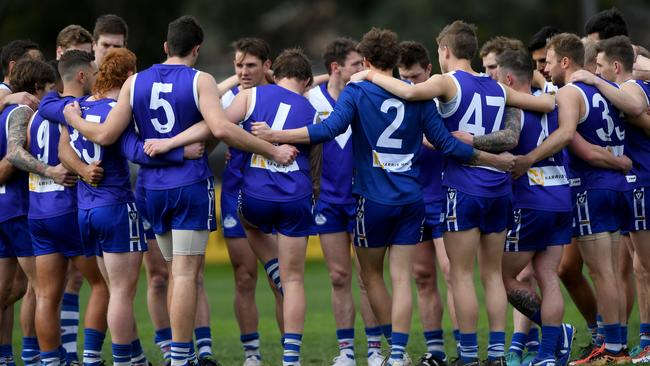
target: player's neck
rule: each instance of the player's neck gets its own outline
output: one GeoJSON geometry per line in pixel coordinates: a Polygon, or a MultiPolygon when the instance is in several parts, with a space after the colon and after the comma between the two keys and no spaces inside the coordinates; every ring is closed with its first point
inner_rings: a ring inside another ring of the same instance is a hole
{"type": "Polygon", "coordinates": [[[303,95],[305,89],[304,84],[293,78],[284,78],[277,81],[276,85],[280,86],[295,93],[303,95]]]}
{"type": "Polygon", "coordinates": [[[118,88],[110,90],[102,95],[95,94],[88,98],[89,101],[98,100],[106,98],[117,100],[120,90],[119,88],[118,88]]]}
{"type": "Polygon", "coordinates": [[[631,72],[626,72],[617,75],[616,82],[617,84],[621,84],[630,80],[634,80],[634,78],[631,72]]]}
{"type": "Polygon", "coordinates": [[[532,86],[531,83],[518,83],[510,85],[511,88],[516,91],[527,94],[532,94],[531,91],[532,86]]]}
{"type": "Polygon", "coordinates": [[[369,70],[378,74],[387,75],[385,76],[393,77],[393,74],[392,69],[383,70],[375,67],[373,65],[369,65],[369,70]]]}
{"type": "Polygon", "coordinates": [[[338,97],[343,89],[345,87],[346,83],[339,75],[331,74],[329,79],[327,83],[327,90],[331,97],[336,101],[338,97]]]}
{"type": "Polygon", "coordinates": [[[464,71],[471,74],[478,74],[478,73],[474,71],[471,65],[471,61],[466,59],[461,59],[451,58],[448,63],[448,71],[458,71],[456,70],[464,71]]]}
{"type": "Polygon", "coordinates": [[[62,94],[63,96],[67,96],[80,97],[84,95],[84,91],[82,86],[77,84],[78,83],[64,83],[64,86],[62,94]]]}
{"type": "Polygon", "coordinates": [[[10,85],[9,81],[10,81],[8,77],[6,77],[3,79],[3,83],[7,85],[10,85]]]}
{"type": "Polygon", "coordinates": [[[582,68],[578,67],[571,67],[566,70],[564,80],[564,85],[569,84],[572,75],[576,72],[582,70],[582,68]]]}
{"type": "Polygon", "coordinates": [[[162,64],[171,65],[184,65],[189,67],[193,67],[194,65],[194,60],[190,57],[184,57],[172,56],[167,58],[165,62],[162,64]]]}

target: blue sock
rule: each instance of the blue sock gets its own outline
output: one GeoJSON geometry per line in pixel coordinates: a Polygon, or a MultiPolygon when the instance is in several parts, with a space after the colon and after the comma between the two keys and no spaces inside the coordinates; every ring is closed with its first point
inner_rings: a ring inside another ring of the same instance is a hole
{"type": "Polygon", "coordinates": [[[603,324],[604,339],[606,352],[607,351],[614,354],[620,352],[622,348],[620,336],[621,335],[620,328],[620,323],[614,323],[612,324],[603,324]]]}
{"type": "Polygon", "coordinates": [[[512,336],[510,345],[509,350],[510,353],[514,353],[518,355],[520,357],[522,357],[525,346],[525,341],[527,337],[528,336],[524,333],[520,332],[515,332],[512,336]]]}
{"type": "Polygon", "coordinates": [[[67,357],[65,348],[61,345],[60,345],[57,350],[57,351],[59,355],[59,364],[62,365],[68,365],[67,362],[67,357]]]}
{"type": "Polygon", "coordinates": [[[283,366],[287,366],[292,365],[299,363],[300,359],[300,351],[302,343],[302,334],[296,333],[285,333],[284,338],[283,362],[283,366]]]}
{"type": "Polygon", "coordinates": [[[562,326],[542,326],[542,333],[541,344],[539,348],[539,354],[535,357],[539,360],[550,358],[555,358],[555,353],[559,339],[562,333],[562,326]]]}
{"type": "Polygon", "coordinates": [[[190,358],[190,350],[193,346],[191,342],[173,342],[172,340],[171,347],[171,366],[185,366],[189,364],[190,358]]]}
{"type": "Polygon", "coordinates": [[[408,333],[392,332],[391,338],[392,342],[391,347],[391,351],[390,360],[402,360],[404,357],[404,355],[409,336],[408,333]]]}
{"type": "Polygon", "coordinates": [[[154,340],[155,344],[159,347],[163,355],[164,362],[171,361],[171,343],[172,335],[171,328],[162,328],[155,331],[155,335],[154,340]]]}
{"type": "Polygon", "coordinates": [[[84,328],[84,341],[83,364],[85,366],[96,366],[102,364],[101,353],[106,333],[102,332],[89,328],[84,328]]]}
{"type": "Polygon", "coordinates": [[[626,325],[621,325],[620,330],[621,334],[620,335],[621,343],[623,348],[627,348],[628,336],[628,326],[626,325]]]}
{"type": "Polygon", "coordinates": [[[504,357],[505,345],[505,332],[501,331],[489,331],[488,356],[488,360],[495,360],[504,357]]]}
{"type": "Polygon", "coordinates": [[[427,331],[423,332],[427,348],[427,352],[440,359],[441,360],[445,360],[444,343],[443,332],[442,328],[437,330],[427,331]]]}
{"type": "Polygon", "coordinates": [[[343,329],[337,329],[336,333],[339,349],[340,354],[348,357],[354,360],[354,328],[347,328],[343,329]]]}
{"type": "Polygon", "coordinates": [[[211,331],[209,327],[199,327],[194,330],[195,333],[196,343],[198,350],[199,357],[202,358],[208,356],[212,356],[212,340],[211,331]]]}
{"type": "Polygon", "coordinates": [[[23,342],[22,347],[21,358],[25,366],[40,366],[40,350],[37,338],[35,337],[23,337],[23,342]]]}
{"type": "Polygon", "coordinates": [[[640,326],[640,346],[643,348],[650,346],[650,323],[641,323],[640,326]]]}
{"type": "Polygon", "coordinates": [[[460,356],[463,363],[467,363],[472,362],[478,359],[478,352],[477,333],[460,333],[460,356]]]}
{"type": "Polygon", "coordinates": [[[526,343],[525,345],[528,352],[539,352],[540,343],[539,336],[539,328],[535,326],[532,326],[529,331],[526,339],[526,343]]]}
{"type": "Polygon", "coordinates": [[[148,361],[144,352],[139,338],[136,338],[131,344],[131,365],[141,365],[148,366],[148,361]]]}
{"type": "Polygon", "coordinates": [[[273,283],[280,294],[283,295],[283,291],[282,287],[279,267],[279,263],[277,258],[273,258],[263,265],[268,277],[273,283]]]}
{"type": "Polygon", "coordinates": [[[60,353],[58,349],[57,350],[48,352],[41,352],[40,354],[41,364],[44,366],[59,366],[60,364],[60,353]]]}
{"type": "Polygon", "coordinates": [[[543,325],[542,324],[541,315],[541,306],[529,319],[539,326],[543,325]]]}
{"type": "Polygon", "coordinates": [[[382,330],[380,326],[375,327],[365,328],[365,332],[367,340],[367,344],[368,358],[374,353],[381,353],[381,342],[382,330]]]}
{"type": "Polygon", "coordinates": [[[261,355],[259,351],[260,344],[259,337],[259,332],[253,332],[255,333],[243,334],[239,337],[245,354],[245,358],[253,357],[261,361],[261,355]]]}
{"type": "Polygon", "coordinates": [[[603,320],[601,315],[597,313],[597,335],[595,344],[600,347],[604,341],[604,333],[603,320]]]}
{"type": "Polygon", "coordinates": [[[61,337],[62,344],[66,351],[66,357],[67,363],[74,361],[78,361],[77,348],[77,337],[79,322],[79,294],[65,293],[63,294],[60,318],[62,332],[61,337]]]}
{"type": "Polygon", "coordinates": [[[14,361],[12,345],[10,344],[3,344],[5,345],[0,345],[0,357],[4,358],[7,366],[15,366],[15,362],[14,361]]]}
{"type": "Polygon", "coordinates": [[[454,329],[453,332],[453,336],[456,343],[456,348],[457,356],[460,357],[460,333],[459,329],[454,329]]]}
{"type": "Polygon", "coordinates": [[[198,361],[195,349],[195,345],[193,341],[194,340],[190,341],[190,345],[189,358],[190,362],[197,363],[198,361]]]}
{"type": "Polygon", "coordinates": [[[132,348],[131,344],[118,344],[112,343],[113,363],[114,366],[129,366],[131,363],[132,348]]]}
{"type": "Polygon", "coordinates": [[[593,344],[596,344],[598,335],[598,324],[596,323],[590,323],[586,325],[591,334],[593,344]]]}
{"type": "Polygon", "coordinates": [[[392,335],[392,324],[386,324],[384,325],[380,325],[380,326],[382,333],[386,339],[388,344],[391,345],[392,343],[391,339],[392,335]]]}

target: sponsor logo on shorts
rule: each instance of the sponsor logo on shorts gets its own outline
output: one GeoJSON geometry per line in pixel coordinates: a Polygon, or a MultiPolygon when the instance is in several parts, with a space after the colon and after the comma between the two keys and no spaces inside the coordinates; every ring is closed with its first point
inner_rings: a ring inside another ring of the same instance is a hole
{"type": "Polygon", "coordinates": [[[315,223],[320,226],[324,225],[327,221],[327,218],[323,215],[319,213],[315,217],[315,223]]]}
{"type": "Polygon", "coordinates": [[[635,190],[634,191],[634,198],[637,200],[643,200],[644,196],[644,194],[643,190],[637,189],[635,190]]]}
{"type": "Polygon", "coordinates": [[[151,225],[149,221],[145,219],[140,220],[142,221],[143,226],[144,230],[150,230],[152,226],[151,225]]]}
{"type": "Polygon", "coordinates": [[[233,228],[237,225],[237,221],[232,215],[228,215],[224,218],[223,223],[224,228],[230,229],[233,228]]]}

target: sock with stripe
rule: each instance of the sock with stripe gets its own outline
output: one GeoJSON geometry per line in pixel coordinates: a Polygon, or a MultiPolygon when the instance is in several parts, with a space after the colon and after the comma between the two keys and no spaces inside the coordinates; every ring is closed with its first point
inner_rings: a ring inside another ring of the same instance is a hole
{"type": "Polygon", "coordinates": [[[273,283],[280,294],[283,295],[283,291],[282,287],[279,267],[279,263],[277,258],[273,258],[263,265],[267,274],[267,276],[273,283]]]}
{"type": "Polygon", "coordinates": [[[131,365],[132,348],[131,344],[120,344],[112,343],[113,365],[116,366],[127,366],[131,365]]]}
{"type": "Polygon", "coordinates": [[[591,335],[593,345],[594,343],[595,345],[597,340],[598,334],[598,324],[596,323],[589,323],[588,322],[587,327],[591,335]]]}
{"type": "Polygon", "coordinates": [[[601,315],[597,313],[597,335],[595,344],[599,347],[601,346],[604,341],[604,333],[603,320],[601,315]]]}
{"type": "Polygon", "coordinates": [[[527,336],[525,333],[519,332],[515,332],[512,336],[510,346],[508,352],[517,354],[520,357],[522,357],[525,346],[525,343],[527,336]]]}
{"type": "Polygon", "coordinates": [[[392,332],[391,340],[392,339],[390,359],[393,360],[402,360],[404,357],[404,355],[409,336],[407,333],[392,332]]]}
{"type": "Polygon", "coordinates": [[[139,338],[136,338],[131,344],[131,364],[135,366],[148,366],[148,361],[144,352],[139,338]]]}
{"type": "Polygon", "coordinates": [[[201,358],[213,355],[212,348],[212,339],[210,327],[199,327],[194,330],[196,341],[196,346],[198,350],[198,354],[199,358],[201,358]]]}
{"type": "Polygon", "coordinates": [[[59,357],[59,364],[62,365],[68,365],[66,360],[67,360],[65,348],[61,345],[60,345],[57,350],[59,357]]]}
{"type": "Polygon", "coordinates": [[[381,328],[382,333],[386,339],[388,344],[391,345],[392,343],[391,336],[392,338],[392,324],[387,324],[383,325],[380,325],[380,330],[381,328]]]}
{"type": "Polygon", "coordinates": [[[380,326],[375,327],[365,328],[365,332],[367,340],[367,346],[368,358],[374,353],[381,353],[381,341],[382,331],[380,326]]]}
{"type": "Polygon", "coordinates": [[[540,343],[539,334],[539,328],[535,326],[532,326],[527,334],[526,343],[525,345],[528,352],[539,352],[540,343]]]}
{"type": "Polygon", "coordinates": [[[194,363],[197,364],[198,362],[195,346],[194,342],[192,341],[190,341],[189,359],[189,361],[194,363]]]}
{"type": "Polygon", "coordinates": [[[22,342],[22,347],[21,358],[25,366],[40,366],[40,350],[37,338],[35,337],[23,337],[22,342]]]}
{"type": "Polygon", "coordinates": [[[458,329],[454,329],[453,331],[453,335],[456,345],[456,352],[458,357],[460,357],[460,330],[458,329]]]}
{"type": "Polygon", "coordinates": [[[58,349],[57,350],[46,352],[41,352],[40,355],[41,365],[46,366],[57,366],[61,365],[60,360],[60,353],[58,349]]]}
{"type": "Polygon", "coordinates": [[[488,355],[488,360],[496,360],[500,358],[504,357],[505,343],[505,332],[499,331],[489,331],[488,349],[487,347],[488,355]]]}
{"type": "Polygon", "coordinates": [[[336,332],[340,355],[344,355],[351,359],[354,359],[354,328],[346,328],[342,329],[337,329],[336,332]]]}
{"type": "Polygon", "coordinates": [[[191,342],[173,342],[172,340],[171,347],[171,366],[185,366],[189,364],[190,358],[190,350],[193,346],[191,342]]]}
{"type": "Polygon", "coordinates": [[[15,366],[15,363],[13,355],[13,349],[11,344],[2,344],[4,345],[0,345],[0,357],[4,358],[5,362],[7,366],[15,366]]]}
{"type": "Polygon", "coordinates": [[[302,334],[296,333],[285,333],[284,338],[283,362],[283,366],[290,366],[299,364],[300,360],[300,351],[302,343],[302,334]]]}
{"type": "Polygon", "coordinates": [[[650,346],[650,323],[641,323],[640,326],[640,347],[644,348],[648,346],[650,346]]]}
{"type": "Polygon", "coordinates": [[[259,350],[260,344],[259,335],[258,331],[253,333],[245,334],[240,335],[240,341],[241,341],[245,356],[245,358],[256,358],[257,360],[261,360],[261,355],[259,350]]]}
{"type": "Polygon", "coordinates": [[[441,328],[436,330],[426,331],[423,333],[426,344],[427,349],[427,353],[431,354],[435,357],[441,360],[445,360],[444,344],[443,331],[441,328]]]}
{"type": "Polygon", "coordinates": [[[620,336],[621,336],[620,327],[620,323],[614,323],[610,324],[603,324],[604,339],[605,347],[606,351],[615,354],[621,351],[622,347],[620,336]]]}
{"type": "Polygon", "coordinates": [[[163,358],[165,362],[171,362],[171,343],[172,335],[171,328],[162,328],[155,331],[154,341],[156,345],[160,348],[162,355],[163,353],[163,358]]]}
{"type": "Polygon", "coordinates": [[[102,362],[101,353],[106,333],[94,329],[88,328],[84,328],[84,341],[83,364],[85,366],[96,366],[101,365],[102,362]]]}
{"type": "Polygon", "coordinates": [[[620,336],[622,348],[627,348],[628,336],[628,326],[626,325],[621,325],[620,330],[620,336]]]}
{"type": "Polygon", "coordinates": [[[478,360],[478,352],[477,333],[473,333],[460,333],[460,357],[463,363],[464,364],[478,360]]]}
{"type": "Polygon", "coordinates": [[[79,294],[65,293],[63,295],[61,309],[60,318],[62,332],[61,337],[62,344],[66,351],[66,358],[68,364],[73,361],[78,361],[77,348],[77,337],[79,322],[79,294]]]}

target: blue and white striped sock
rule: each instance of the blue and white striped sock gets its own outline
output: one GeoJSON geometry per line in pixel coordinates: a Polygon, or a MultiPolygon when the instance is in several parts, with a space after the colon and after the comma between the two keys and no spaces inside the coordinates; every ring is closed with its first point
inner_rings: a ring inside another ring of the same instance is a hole
{"type": "Polygon", "coordinates": [[[540,344],[539,335],[539,331],[538,327],[534,326],[532,326],[529,331],[527,335],[526,342],[526,348],[528,352],[539,352],[540,344]]]}
{"type": "Polygon", "coordinates": [[[279,267],[279,263],[277,258],[273,258],[263,265],[267,274],[267,276],[273,283],[280,294],[283,295],[283,291],[281,281],[280,271],[279,267]]]}
{"type": "Polygon", "coordinates": [[[62,344],[66,351],[66,360],[68,364],[73,361],[78,361],[77,348],[77,338],[79,322],[79,294],[65,293],[63,295],[60,316],[61,328],[62,332],[61,337],[62,344]]]}
{"type": "Polygon", "coordinates": [[[391,348],[391,352],[390,359],[393,360],[402,360],[404,357],[404,355],[409,336],[407,333],[392,332],[391,340],[392,340],[391,348]]]}
{"type": "Polygon", "coordinates": [[[380,326],[375,327],[365,328],[365,332],[367,340],[367,346],[368,358],[374,353],[381,353],[381,341],[382,331],[380,326]]]}
{"type": "Polygon", "coordinates": [[[492,331],[489,333],[488,352],[488,360],[495,360],[504,357],[505,343],[505,332],[497,331],[492,331]]]}
{"type": "Polygon", "coordinates": [[[510,346],[508,351],[511,353],[515,353],[516,354],[520,357],[522,357],[525,346],[525,341],[527,337],[528,336],[524,333],[520,332],[515,332],[512,336],[510,346]]]}
{"type": "Polygon", "coordinates": [[[173,342],[172,340],[171,347],[171,366],[185,366],[189,364],[190,358],[190,351],[193,346],[191,342],[173,342]]]}
{"type": "Polygon", "coordinates": [[[120,344],[112,343],[113,363],[114,366],[130,366],[131,364],[132,347],[130,343],[128,344],[120,344]]]}
{"type": "Polygon", "coordinates": [[[148,361],[146,356],[144,352],[139,338],[136,338],[131,344],[131,350],[132,354],[131,357],[131,364],[135,366],[148,366],[148,361]]]}
{"type": "Polygon", "coordinates": [[[627,348],[628,338],[628,326],[626,325],[621,325],[620,329],[621,335],[620,334],[621,343],[623,348],[627,348]]]}
{"type": "Polygon", "coordinates": [[[102,349],[106,333],[94,329],[88,328],[84,328],[84,341],[83,364],[85,366],[97,366],[102,363],[101,354],[102,349]]]}
{"type": "Polygon", "coordinates": [[[196,341],[196,346],[198,350],[198,355],[200,359],[207,356],[212,356],[213,352],[212,351],[212,339],[210,327],[199,327],[194,330],[196,341]]]}
{"type": "Polygon", "coordinates": [[[596,344],[598,333],[598,327],[597,323],[593,323],[595,324],[587,324],[587,327],[591,334],[592,339],[592,343],[596,344]]]}
{"type": "Polygon", "coordinates": [[[648,346],[650,346],[650,323],[641,323],[640,326],[640,347],[644,348],[648,346]]]}
{"type": "Polygon", "coordinates": [[[602,316],[599,314],[597,314],[597,335],[595,344],[600,347],[603,344],[604,340],[604,329],[603,325],[604,325],[602,316]]]}
{"type": "Polygon", "coordinates": [[[302,334],[296,333],[285,333],[284,338],[283,364],[283,366],[290,366],[299,364],[300,360],[300,351],[302,343],[302,334]]]}
{"type": "Polygon", "coordinates": [[[436,329],[438,330],[424,331],[424,336],[427,348],[427,352],[440,359],[440,360],[444,360],[445,358],[444,344],[443,331],[442,329],[436,329]]]}
{"type": "Polygon", "coordinates": [[[35,337],[23,337],[22,349],[21,356],[22,361],[25,366],[40,366],[40,350],[37,338],[35,337]]]}
{"type": "Polygon", "coordinates": [[[456,344],[456,348],[457,356],[460,357],[460,330],[458,329],[454,329],[453,332],[453,336],[456,344]]]}
{"type": "Polygon", "coordinates": [[[40,353],[41,365],[46,366],[59,366],[60,364],[60,354],[58,348],[57,350],[48,352],[42,352],[40,353]]]}
{"type": "Polygon", "coordinates": [[[391,345],[392,343],[392,324],[386,324],[384,325],[380,325],[381,330],[388,344],[391,345]]]}
{"type": "Polygon", "coordinates": [[[68,365],[66,360],[67,360],[66,356],[66,352],[65,348],[61,345],[60,344],[57,350],[57,351],[59,355],[59,364],[62,365],[68,365]]]}
{"type": "Polygon", "coordinates": [[[162,328],[155,331],[155,335],[154,340],[155,344],[159,347],[163,356],[165,362],[171,362],[171,343],[172,335],[171,328],[162,328]]]}
{"type": "Polygon", "coordinates": [[[240,335],[240,339],[245,354],[245,358],[253,357],[261,361],[261,355],[259,350],[260,344],[259,335],[258,331],[253,333],[245,334],[240,335]]]}
{"type": "Polygon", "coordinates": [[[337,329],[336,332],[340,355],[345,355],[350,358],[354,360],[354,328],[346,328],[344,329],[337,329]]]}
{"type": "Polygon", "coordinates": [[[0,357],[4,358],[5,362],[7,366],[15,366],[15,363],[13,355],[13,349],[11,344],[2,344],[4,345],[0,345],[0,357]]]}
{"type": "Polygon", "coordinates": [[[620,323],[613,323],[611,324],[603,324],[604,339],[606,351],[615,354],[621,351],[622,347],[620,336],[621,336],[620,327],[620,323]]]}
{"type": "Polygon", "coordinates": [[[474,361],[478,359],[478,350],[477,335],[474,331],[474,333],[460,333],[460,357],[464,364],[474,361]]]}

